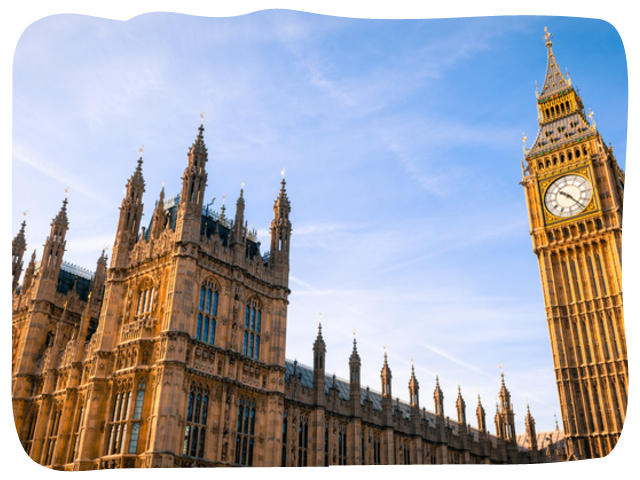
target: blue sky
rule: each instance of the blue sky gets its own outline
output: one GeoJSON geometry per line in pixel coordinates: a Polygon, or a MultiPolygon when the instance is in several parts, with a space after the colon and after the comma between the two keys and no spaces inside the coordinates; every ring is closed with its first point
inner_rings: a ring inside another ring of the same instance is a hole
{"type": "Polygon", "coordinates": [[[309,364],[320,311],[328,351],[327,370],[346,378],[353,328],[357,330],[363,384],[379,390],[383,345],[387,345],[395,396],[406,399],[411,360],[414,356],[423,407],[433,411],[434,377],[438,372],[445,396],[445,413],[455,418],[454,402],[459,381],[471,420],[480,393],[492,432],[501,363],[516,407],[517,433],[522,433],[527,398],[540,430],[553,429],[553,414],[559,411],[537,263],[531,248],[520,170],[523,132],[531,145],[537,132],[534,81],[542,83],[547,62],[542,28],[551,30],[557,61],[568,70],[587,108],[594,110],[598,128],[624,168],[627,108],[627,73],[623,46],[615,29],[603,21],[556,17],[498,17],[440,20],[377,20],[347,19],[285,11],[267,11],[239,17],[213,19],[172,14],[148,14],[124,22],[74,15],[58,15],[42,19],[27,28],[16,49],[14,66],[13,233],[27,210],[28,253],[41,248],[68,185],[70,226],[65,259],[92,269],[103,245],[111,246],[124,185],[135,166],[139,147],[144,144],[145,208],[144,225],[148,223],[163,180],[169,196],[178,192],[188,149],[196,135],[200,112],[205,112],[205,140],[209,150],[207,199],[215,196],[217,208],[224,193],[232,214],[241,181],[245,182],[246,218],[259,232],[264,250],[281,168],[285,166],[293,223],[287,356],[309,364]]]}

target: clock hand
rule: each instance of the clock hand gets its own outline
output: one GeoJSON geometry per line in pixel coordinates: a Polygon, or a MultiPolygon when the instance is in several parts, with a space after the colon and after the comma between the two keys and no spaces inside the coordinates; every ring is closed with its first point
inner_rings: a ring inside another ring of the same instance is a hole
{"type": "Polygon", "coordinates": [[[584,208],[586,208],[582,203],[577,200],[571,195],[563,191],[561,191],[558,193],[572,200],[577,204],[583,207],[584,208]]]}

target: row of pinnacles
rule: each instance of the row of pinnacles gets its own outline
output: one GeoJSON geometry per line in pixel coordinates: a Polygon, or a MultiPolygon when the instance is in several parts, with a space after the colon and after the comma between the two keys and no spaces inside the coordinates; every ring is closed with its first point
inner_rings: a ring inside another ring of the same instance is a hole
{"type": "MultiPolygon", "coordinates": [[[[313,346],[313,367],[309,368],[295,361],[287,361],[286,394],[288,417],[300,416],[302,412],[322,411],[314,414],[314,424],[329,425],[333,418],[350,418],[355,425],[354,432],[365,438],[367,430],[375,435],[381,432],[389,438],[388,444],[400,444],[402,438],[414,440],[420,438],[405,454],[404,459],[391,449],[383,450],[382,457],[374,458],[374,463],[528,463],[564,460],[562,436],[556,421],[556,432],[537,434],[534,419],[527,404],[524,435],[517,435],[511,397],[502,372],[495,417],[495,435],[491,435],[487,427],[486,414],[479,395],[476,410],[477,429],[467,422],[466,405],[459,385],[456,405],[457,420],[450,419],[444,412],[444,395],[437,376],[433,395],[434,413],[420,407],[419,385],[412,359],[411,375],[408,384],[409,404],[392,398],[392,375],[386,350],[380,375],[381,381],[380,393],[361,387],[361,361],[355,338],[349,361],[349,381],[325,374],[326,347],[320,322],[313,346]]],[[[355,458],[355,464],[368,464],[372,459],[363,452],[361,458],[355,458]]],[[[288,464],[296,464],[295,459],[288,464]]]]}

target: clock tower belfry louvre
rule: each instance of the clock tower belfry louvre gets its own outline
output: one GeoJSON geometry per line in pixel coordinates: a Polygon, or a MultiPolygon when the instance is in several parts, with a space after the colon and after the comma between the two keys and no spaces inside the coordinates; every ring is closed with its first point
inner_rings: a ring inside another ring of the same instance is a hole
{"type": "Polygon", "coordinates": [[[624,328],[621,274],[621,245],[624,175],[614,156],[612,147],[607,147],[590,112],[588,121],[582,101],[568,76],[561,72],[552,50],[551,36],[545,27],[545,40],[548,56],[547,70],[543,87],[537,94],[539,130],[533,146],[524,150],[523,179],[534,252],[538,258],[558,391],[569,458],[576,459],[606,456],[616,444],[624,423],[627,401],[628,367],[624,328]]]}

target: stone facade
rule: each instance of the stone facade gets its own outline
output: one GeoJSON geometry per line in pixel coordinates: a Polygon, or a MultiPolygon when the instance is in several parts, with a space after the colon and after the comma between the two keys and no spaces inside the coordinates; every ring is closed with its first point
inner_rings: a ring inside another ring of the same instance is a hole
{"type": "Polygon", "coordinates": [[[285,359],[290,237],[290,206],[283,178],[274,206],[270,251],[264,254],[244,219],[244,201],[241,189],[233,221],[203,204],[207,156],[202,125],[189,152],[180,195],[167,200],[162,189],[148,229],[140,226],[144,183],[141,157],[125,188],[109,269],[104,250],[93,273],[63,262],[68,221],[65,200],[53,223],[39,263],[35,251],[18,287],[26,244],[23,225],[13,244],[13,323],[12,392],[16,428],[26,451],[36,462],[56,469],[75,470],[132,467],[279,466],[422,463],[518,463],[560,460],[562,451],[550,453],[516,443],[513,408],[503,377],[495,419],[497,435],[488,434],[484,410],[478,398],[477,429],[467,424],[464,399],[459,391],[456,422],[444,416],[442,391],[436,382],[434,414],[419,406],[419,383],[413,374],[409,383],[410,404],[391,399],[391,373],[386,356],[381,374],[382,394],[360,388],[360,361],[355,342],[349,362],[349,382],[324,374],[326,348],[320,330],[313,347],[313,369],[285,359]]]}
{"type": "Polygon", "coordinates": [[[545,36],[548,53],[547,73],[543,89],[537,95],[539,130],[535,143],[525,154],[522,170],[534,251],[538,259],[568,454],[573,459],[600,457],[609,453],[616,444],[624,423],[627,401],[628,369],[623,313],[621,271],[621,245],[624,175],[615,158],[612,147],[607,147],[590,113],[591,123],[587,121],[582,101],[567,75],[563,75],[555,59],[549,32],[545,36]]]}

